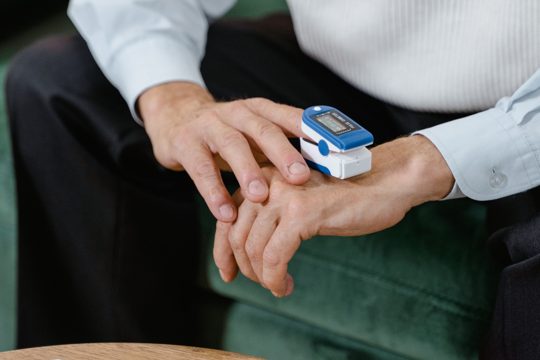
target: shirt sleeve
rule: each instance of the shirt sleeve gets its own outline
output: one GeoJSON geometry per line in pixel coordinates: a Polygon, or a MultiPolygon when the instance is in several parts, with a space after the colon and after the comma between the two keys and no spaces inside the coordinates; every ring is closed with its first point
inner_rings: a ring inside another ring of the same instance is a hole
{"type": "Polygon", "coordinates": [[[454,198],[464,196],[481,201],[497,199],[528,190],[540,185],[540,69],[510,97],[501,99],[494,108],[473,115],[416,132],[431,140],[444,157],[456,180],[454,188],[447,198],[454,198]]]}
{"type": "Polygon", "coordinates": [[[87,43],[97,63],[107,78],[120,92],[128,104],[136,121],[142,124],[135,111],[136,101],[140,94],[150,87],[163,83],[179,80],[192,82],[205,86],[200,71],[200,63],[204,53],[209,22],[222,15],[234,4],[236,0],[70,0],[68,15],[87,43]]]}

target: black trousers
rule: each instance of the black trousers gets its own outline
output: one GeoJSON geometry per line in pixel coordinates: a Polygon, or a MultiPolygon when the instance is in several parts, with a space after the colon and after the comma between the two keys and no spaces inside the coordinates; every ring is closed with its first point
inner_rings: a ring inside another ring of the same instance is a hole
{"type": "MultiPolygon", "coordinates": [[[[98,69],[84,41],[79,36],[63,36],[44,40],[23,51],[14,60],[7,79],[7,94],[17,178],[19,222],[19,286],[18,343],[20,347],[75,342],[108,341],[135,341],[193,344],[199,293],[195,284],[197,233],[194,206],[195,188],[185,174],[165,170],[154,160],[149,140],[143,129],[134,123],[124,101],[98,69]]],[[[459,117],[464,114],[432,114],[413,112],[386,104],[352,87],[319,63],[302,53],[296,42],[288,16],[275,16],[254,22],[219,22],[210,27],[202,72],[209,90],[220,100],[260,96],[301,107],[324,103],[336,106],[360,121],[373,132],[378,142],[459,117]]],[[[507,266],[504,270],[491,334],[486,349],[486,359],[537,359],[540,354],[540,218],[538,214],[539,197],[528,194],[491,205],[494,229],[509,226],[495,233],[490,240],[500,249],[507,266]]]]}

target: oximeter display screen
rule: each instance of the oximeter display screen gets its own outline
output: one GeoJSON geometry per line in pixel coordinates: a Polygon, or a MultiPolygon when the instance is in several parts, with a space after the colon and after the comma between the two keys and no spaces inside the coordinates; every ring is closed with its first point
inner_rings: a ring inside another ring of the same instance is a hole
{"type": "Polygon", "coordinates": [[[342,131],[347,129],[341,122],[336,120],[336,118],[329,114],[328,114],[320,116],[317,120],[323,124],[335,133],[338,133],[342,131]]]}
{"type": "Polygon", "coordinates": [[[337,112],[333,111],[329,111],[324,113],[312,116],[312,118],[328,130],[335,135],[340,135],[360,128],[357,125],[337,112]]]}

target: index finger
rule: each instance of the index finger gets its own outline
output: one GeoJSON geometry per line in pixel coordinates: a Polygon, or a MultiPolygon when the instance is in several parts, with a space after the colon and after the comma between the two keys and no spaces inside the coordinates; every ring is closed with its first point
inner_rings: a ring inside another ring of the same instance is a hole
{"type": "Polygon", "coordinates": [[[251,111],[261,117],[269,120],[283,129],[288,137],[301,137],[305,136],[301,129],[301,123],[303,110],[289,105],[279,104],[264,98],[252,98],[245,101],[251,111]]]}
{"type": "Polygon", "coordinates": [[[303,157],[294,147],[287,138],[283,131],[280,127],[269,120],[261,117],[256,114],[249,113],[245,115],[245,119],[235,125],[237,128],[251,138],[251,139],[266,156],[279,170],[285,179],[292,184],[303,184],[309,179],[310,173],[309,169],[303,157]]]}

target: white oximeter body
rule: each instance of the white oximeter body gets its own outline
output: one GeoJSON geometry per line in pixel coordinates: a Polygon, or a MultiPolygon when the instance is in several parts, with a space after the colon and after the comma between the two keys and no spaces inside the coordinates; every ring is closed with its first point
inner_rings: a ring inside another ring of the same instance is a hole
{"type": "Polygon", "coordinates": [[[304,134],[312,140],[301,138],[301,151],[309,166],[326,174],[342,179],[358,175],[371,170],[371,152],[365,147],[374,143],[373,135],[347,116],[335,108],[320,105],[308,108],[303,112],[301,128],[304,134]]]}

